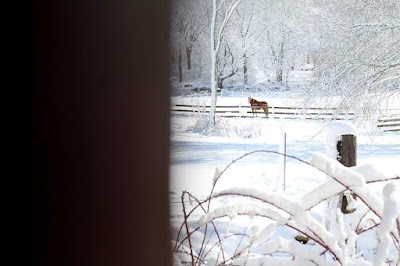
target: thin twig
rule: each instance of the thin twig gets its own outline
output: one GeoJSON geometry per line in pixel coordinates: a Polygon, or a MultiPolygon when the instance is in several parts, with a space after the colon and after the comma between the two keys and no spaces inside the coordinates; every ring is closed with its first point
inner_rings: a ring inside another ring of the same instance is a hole
{"type": "Polygon", "coordinates": [[[184,215],[184,219],[186,230],[188,237],[189,246],[190,250],[190,253],[192,261],[192,266],[194,266],[194,261],[193,248],[191,243],[191,239],[189,234],[189,230],[187,221],[186,210],[184,200],[184,194],[183,192],[181,198],[183,209],[184,215]]]}
{"type": "MultiPolygon", "coordinates": [[[[183,243],[186,239],[190,238],[191,235],[195,232],[201,228],[199,227],[198,227],[187,235],[183,240],[179,242],[179,239],[180,233],[183,228],[184,225],[185,227],[186,219],[181,225],[180,230],[179,228],[177,240],[175,244],[174,250],[176,251],[183,243]]],[[[206,212],[203,206],[202,205],[208,200],[206,200],[202,202],[194,196],[189,192],[187,191],[183,191],[182,193],[182,197],[186,194],[190,197],[191,197],[199,204],[189,212],[185,217],[189,217],[194,211],[196,209],[199,207],[206,213],[206,212]]],[[[205,231],[205,232],[203,240],[200,251],[199,252],[198,258],[201,258],[201,253],[203,252],[203,248],[206,235],[207,231],[207,226],[206,224],[205,231]]],[[[213,227],[218,239],[218,242],[221,243],[221,239],[215,224],[212,222],[213,227]]]]}

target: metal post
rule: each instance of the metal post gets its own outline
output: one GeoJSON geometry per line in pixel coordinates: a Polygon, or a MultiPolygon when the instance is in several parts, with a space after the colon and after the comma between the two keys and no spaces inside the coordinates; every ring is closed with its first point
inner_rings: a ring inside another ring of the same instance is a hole
{"type": "Polygon", "coordinates": [[[283,189],[285,192],[286,182],[286,131],[284,134],[284,160],[283,175],[283,189]]]}

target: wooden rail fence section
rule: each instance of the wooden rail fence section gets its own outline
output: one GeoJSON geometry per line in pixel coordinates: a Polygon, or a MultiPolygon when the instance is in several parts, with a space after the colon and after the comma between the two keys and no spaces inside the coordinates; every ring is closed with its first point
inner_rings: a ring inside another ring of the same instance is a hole
{"type": "MultiPolygon", "coordinates": [[[[269,119],[280,119],[281,117],[287,119],[299,119],[320,120],[329,119],[333,116],[339,120],[352,119],[355,115],[368,117],[368,114],[363,113],[359,114],[352,112],[344,113],[334,109],[328,109],[315,107],[307,108],[289,107],[269,106],[269,119]]],[[[400,109],[391,109],[386,112],[379,115],[377,126],[384,129],[386,131],[400,131],[400,109]]],[[[253,113],[251,109],[250,105],[241,106],[227,105],[225,106],[216,106],[216,115],[226,117],[253,117],[253,113]]],[[[183,114],[208,113],[210,109],[210,105],[194,105],[177,104],[172,105],[171,112],[173,114],[183,114]]],[[[258,118],[266,118],[264,113],[262,110],[259,110],[254,113],[258,118]]]]}
{"type": "Polygon", "coordinates": [[[384,114],[379,117],[377,126],[383,128],[384,128],[385,131],[400,131],[400,114],[398,113],[396,114],[384,114]]]}

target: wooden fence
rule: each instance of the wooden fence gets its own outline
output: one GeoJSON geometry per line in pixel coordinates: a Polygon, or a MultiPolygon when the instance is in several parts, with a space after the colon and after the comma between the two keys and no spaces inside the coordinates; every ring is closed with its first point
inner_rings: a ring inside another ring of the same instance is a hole
{"type": "MultiPolygon", "coordinates": [[[[335,109],[328,109],[315,107],[307,108],[290,107],[270,106],[269,109],[269,113],[268,117],[271,119],[278,119],[282,118],[287,119],[325,120],[333,118],[339,120],[350,120],[356,117],[363,117],[367,120],[372,121],[372,117],[366,113],[342,112],[335,109]]],[[[377,127],[383,128],[386,131],[400,131],[400,109],[391,109],[385,111],[385,113],[380,114],[377,120],[377,127]]],[[[251,106],[247,105],[243,106],[235,105],[216,106],[216,115],[224,117],[237,117],[242,118],[249,117],[253,117],[251,106]]],[[[171,109],[171,114],[195,114],[207,113],[211,110],[209,105],[196,105],[174,104],[171,109]]],[[[258,110],[253,115],[261,118],[266,118],[264,113],[262,110],[258,110]]]]}
{"type": "Polygon", "coordinates": [[[384,131],[400,131],[400,113],[394,113],[392,114],[383,114],[379,117],[378,121],[377,126],[384,129],[384,131]]]}

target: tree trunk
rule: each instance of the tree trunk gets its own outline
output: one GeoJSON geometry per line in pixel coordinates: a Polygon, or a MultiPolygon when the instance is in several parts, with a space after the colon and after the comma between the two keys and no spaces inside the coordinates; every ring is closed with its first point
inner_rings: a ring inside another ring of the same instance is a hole
{"type": "Polygon", "coordinates": [[[280,44],[280,48],[278,58],[277,57],[278,63],[278,67],[276,72],[276,76],[277,82],[282,83],[283,81],[283,75],[284,57],[284,51],[285,37],[284,39],[280,44]]]}
{"type": "Polygon", "coordinates": [[[222,78],[218,78],[217,84],[217,88],[222,89],[223,85],[223,83],[224,79],[222,78]]]}
{"type": "Polygon", "coordinates": [[[233,76],[237,73],[238,70],[236,69],[237,70],[232,70],[232,71],[229,75],[222,77],[221,77],[217,75],[217,90],[218,88],[221,89],[223,88],[223,84],[224,80],[225,80],[233,76]]]}
{"type": "Polygon", "coordinates": [[[243,57],[243,80],[244,84],[248,85],[248,60],[246,56],[246,54],[244,54],[243,57]]]}
{"type": "Polygon", "coordinates": [[[182,54],[179,50],[178,59],[178,64],[179,78],[179,82],[182,82],[183,80],[182,64],[182,54]]]}
{"type": "Polygon", "coordinates": [[[211,53],[212,54],[211,59],[211,85],[210,83],[211,89],[211,102],[209,116],[209,128],[212,128],[215,124],[215,114],[216,108],[217,98],[216,91],[217,87],[216,60],[216,53],[213,49],[211,53]]]}
{"type": "Polygon", "coordinates": [[[192,51],[191,48],[187,47],[186,48],[186,53],[187,69],[190,70],[191,68],[191,55],[192,51]]]}
{"type": "Polygon", "coordinates": [[[211,101],[209,115],[208,123],[208,127],[210,128],[214,127],[215,123],[215,119],[216,103],[217,99],[216,98],[216,89],[217,83],[216,81],[217,77],[216,68],[218,48],[219,46],[215,42],[216,19],[217,13],[217,5],[216,0],[213,0],[212,10],[211,25],[210,30],[211,30],[210,34],[211,62],[211,80],[210,84],[211,90],[211,101]]]}
{"type": "Polygon", "coordinates": [[[283,71],[282,69],[278,69],[277,71],[276,69],[276,81],[280,83],[282,83],[283,79],[283,71]]]}

